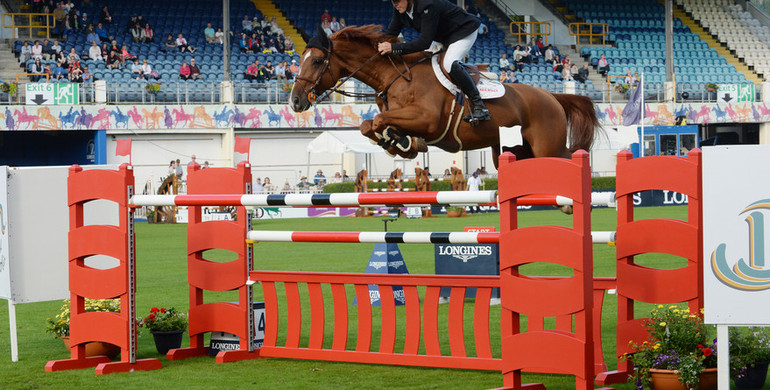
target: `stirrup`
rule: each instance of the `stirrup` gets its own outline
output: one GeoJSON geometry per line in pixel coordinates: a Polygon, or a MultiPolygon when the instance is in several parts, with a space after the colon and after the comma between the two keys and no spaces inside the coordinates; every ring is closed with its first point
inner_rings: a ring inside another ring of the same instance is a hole
{"type": "Polygon", "coordinates": [[[474,126],[478,125],[479,122],[482,121],[490,120],[491,118],[489,111],[485,108],[477,108],[479,109],[474,108],[471,112],[471,114],[463,116],[463,120],[469,123],[474,126]]]}

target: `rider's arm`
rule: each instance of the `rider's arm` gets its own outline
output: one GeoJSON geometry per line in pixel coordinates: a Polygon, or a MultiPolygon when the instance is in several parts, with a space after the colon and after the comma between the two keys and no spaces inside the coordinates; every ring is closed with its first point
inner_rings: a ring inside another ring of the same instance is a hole
{"type": "Polygon", "coordinates": [[[399,55],[412,53],[428,49],[431,45],[436,35],[439,22],[439,13],[431,4],[421,11],[415,10],[415,12],[422,12],[422,20],[420,30],[420,34],[417,39],[409,42],[399,43],[392,43],[392,50],[393,54],[399,55]]]}
{"type": "Polygon", "coordinates": [[[397,10],[394,10],[392,18],[390,23],[387,29],[384,33],[387,35],[389,35],[397,37],[400,33],[403,27],[403,24],[400,18],[397,10]]]}

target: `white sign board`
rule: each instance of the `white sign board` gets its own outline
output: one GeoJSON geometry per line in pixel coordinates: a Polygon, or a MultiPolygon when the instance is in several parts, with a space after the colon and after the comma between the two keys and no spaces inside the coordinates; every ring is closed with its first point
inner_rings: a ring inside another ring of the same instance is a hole
{"type": "Polygon", "coordinates": [[[741,145],[733,146],[704,147],[703,152],[704,271],[705,322],[712,324],[733,325],[770,324],[770,311],[765,308],[770,299],[770,258],[768,254],[770,243],[764,245],[770,229],[765,227],[765,217],[770,224],[770,183],[766,169],[770,164],[770,145],[741,145]]]}
{"type": "Polygon", "coordinates": [[[26,83],[26,105],[75,105],[79,104],[79,85],[76,83],[58,83],[54,84],[48,83],[26,83]]]}
{"type": "Polygon", "coordinates": [[[717,101],[720,103],[731,104],[729,103],[754,102],[755,100],[755,88],[753,83],[748,84],[719,84],[719,88],[717,92],[717,101]]]}
{"type": "Polygon", "coordinates": [[[8,201],[8,191],[7,182],[8,166],[0,166],[0,299],[11,299],[11,289],[10,266],[9,261],[10,259],[9,250],[8,201]]]}

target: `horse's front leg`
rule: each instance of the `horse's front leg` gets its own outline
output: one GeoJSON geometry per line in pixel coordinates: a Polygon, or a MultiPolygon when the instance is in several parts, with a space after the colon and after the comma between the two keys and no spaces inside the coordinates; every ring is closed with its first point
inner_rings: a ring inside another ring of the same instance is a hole
{"type": "Polygon", "coordinates": [[[396,154],[402,157],[411,159],[416,157],[418,153],[427,151],[427,145],[422,137],[414,136],[406,133],[416,134],[415,129],[420,129],[421,132],[429,133],[435,126],[426,118],[425,111],[419,107],[415,106],[410,106],[389,111],[376,115],[371,125],[371,131],[374,136],[378,138],[378,144],[382,146],[388,153],[392,155],[396,154]]]}

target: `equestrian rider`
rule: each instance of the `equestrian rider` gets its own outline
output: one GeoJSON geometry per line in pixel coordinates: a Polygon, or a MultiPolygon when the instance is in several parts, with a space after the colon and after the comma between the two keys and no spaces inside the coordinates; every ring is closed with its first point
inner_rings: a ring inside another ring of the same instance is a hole
{"type": "Polygon", "coordinates": [[[464,117],[466,121],[489,120],[490,116],[471,77],[465,69],[460,60],[467,55],[476,40],[478,29],[481,23],[479,19],[446,0],[391,0],[395,9],[389,26],[385,34],[394,36],[398,36],[404,26],[411,27],[419,32],[419,37],[413,41],[400,43],[382,42],[378,44],[378,51],[383,55],[391,53],[398,55],[408,54],[428,49],[434,41],[442,43],[446,49],[442,64],[444,69],[450,69],[449,73],[452,79],[469,98],[473,106],[472,117],[464,117]]]}

